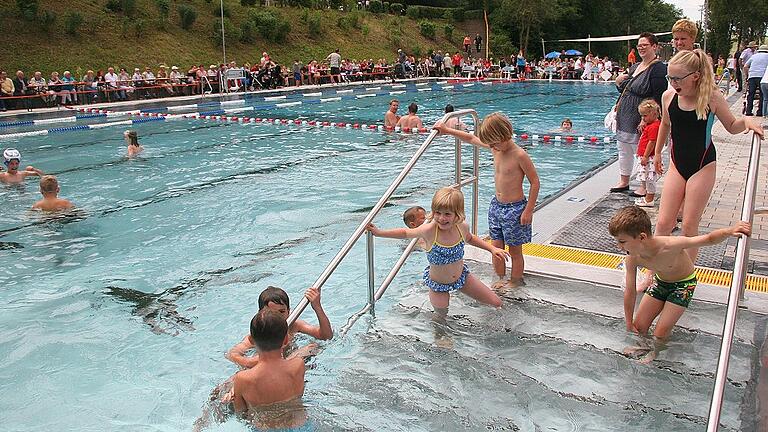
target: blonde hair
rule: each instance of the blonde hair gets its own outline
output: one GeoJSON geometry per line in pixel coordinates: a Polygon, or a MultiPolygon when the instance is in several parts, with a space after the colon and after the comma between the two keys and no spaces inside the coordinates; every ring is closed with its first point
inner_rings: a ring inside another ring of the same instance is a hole
{"type": "Polygon", "coordinates": [[[455,213],[458,218],[457,223],[463,222],[466,218],[464,210],[464,195],[460,190],[449,187],[445,187],[436,191],[432,199],[431,210],[433,213],[438,211],[443,212],[450,212],[455,213]]]}
{"type": "Polygon", "coordinates": [[[696,112],[698,120],[705,120],[708,116],[710,110],[709,104],[712,94],[716,90],[714,79],[713,69],[707,55],[700,49],[696,49],[692,51],[683,51],[679,52],[669,61],[669,65],[681,65],[689,72],[699,72],[699,77],[697,82],[696,97],[696,112]]]}
{"type": "Polygon", "coordinates": [[[56,193],[58,188],[58,182],[56,177],[52,175],[46,175],[40,178],[40,190],[42,194],[51,193],[56,193]]]}
{"type": "Polygon", "coordinates": [[[686,33],[691,36],[692,40],[695,41],[697,37],[698,33],[698,28],[694,22],[688,19],[683,18],[676,21],[672,28],[672,33],[679,32],[686,33]]]}
{"type": "Polygon", "coordinates": [[[509,119],[501,113],[496,112],[486,116],[478,127],[477,136],[483,143],[488,145],[507,141],[512,139],[513,131],[512,125],[509,119]]]}
{"type": "Polygon", "coordinates": [[[638,111],[642,114],[646,114],[652,111],[656,113],[657,118],[661,118],[661,109],[657,102],[653,98],[642,100],[638,107],[638,111]]]}

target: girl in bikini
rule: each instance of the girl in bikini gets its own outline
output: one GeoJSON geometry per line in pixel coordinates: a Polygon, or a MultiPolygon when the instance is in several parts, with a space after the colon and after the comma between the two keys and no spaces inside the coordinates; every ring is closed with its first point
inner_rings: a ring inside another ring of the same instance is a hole
{"type": "MultiPolygon", "coordinates": [[[[691,51],[681,51],[669,61],[667,78],[671,87],[662,96],[662,117],[654,154],[660,155],[671,130],[671,161],[664,187],[655,232],[656,236],[669,236],[676,224],[678,211],[683,205],[682,234],[689,237],[698,235],[699,224],[716,180],[716,150],[711,137],[715,116],[719,119],[724,128],[732,134],[751,130],[763,137],[763,131],[759,124],[750,117],[735,118],[723,96],[716,88],[710,62],[704,51],[698,49],[691,51]]],[[[662,157],[654,159],[655,172],[662,174],[662,157]]],[[[694,263],[699,249],[691,248],[686,250],[694,263]]]]}
{"type": "Polygon", "coordinates": [[[431,208],[432,218],[419,227],[382,230],[371,224],[367,228],[374,236],[392,238],[422,238],[428,247],[426,255],[429,263],[423,274],[423,282],[429,289],[429,299],[436,312],[447,312],[451,292],[459,291],[480,302],[497,307],[501,307],[501,299],[479,279],[470,273],[463,259],[465,242],[491,252],[498,260],[505,260],[509,255],[505,250],[495,247],[472,234],[465,220],[464,205],[464,197],[461,191],[448,187],[438,190],[434,195],[431,208]]]}

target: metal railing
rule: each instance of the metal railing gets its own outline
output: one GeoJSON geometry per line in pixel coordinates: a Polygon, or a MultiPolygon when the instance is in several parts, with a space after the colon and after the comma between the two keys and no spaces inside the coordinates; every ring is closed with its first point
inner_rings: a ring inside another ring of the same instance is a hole
{"type": "MultiPolygon", "coordinates": [[[[750,237],[741,235],[737,241],[735,262],[729,295],[722,339],[713,393],[709,413],[707,431],[714,432],[718,430],[725,386],[727,378],[731,350],[740,298],[743,298],[749,253],[750,237]]],[[[762,140],[759,135],[753,133],[741,219],[751,224],[753,220],[754,206],[759,168],[760,149],[762,140]]]]}
{"type": "MultiPolygon", "coordinates": [[[[368,226],[384,206],[434,140],[439,133],[433,129],[429,135],[396,178],[390,185],[378,201],[317,279],[312,286],[320,289],[363,234],[368,226]]],[[[359,312],[352,316],[358,317],[365,313],[374,309],[374,304],[383,294],[415,246],[418,239],[413,239],[379,288],[375,290],[373,243],[373,236],[369,231],[366,236],[367,242],[368,288],[368,304],[359,312]]],[[[473,234],[477,234],[479,149],[473,145],[473,174],[466,179],[462,179],[461,153],[461,141],[456,138],[455,156],[455,187],[460,187],[467,184],[472,183],[472,222],[471,227],[473,234]]],[[[475,110],[465,109],[445,114],[439,121],[444,123],[449,119],[468,115],[473,118],[475,134],[479,124],[479,119],[475,110]]],[[[289,325],[293,324],[309,304],[305,297],[299,303],[287,319],[289,325]]],[[[349,321],[346,329],[355,321],[349,321]]]]}

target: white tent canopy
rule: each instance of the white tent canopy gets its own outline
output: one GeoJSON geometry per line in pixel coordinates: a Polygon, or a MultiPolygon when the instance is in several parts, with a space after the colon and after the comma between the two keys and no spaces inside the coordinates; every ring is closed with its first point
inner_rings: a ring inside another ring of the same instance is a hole
{"type": "MultiPolygon", "coordinates": [[[[591,51],[591,42],[608,42],[623,41],[634,40],[638,39],[641,35],[638,34],[634,35],[613,36],[601,37],[597,37],[593,38],[589,34],[587,38],[567,39],[545,41],[548,42],[587,42],[589,51],[591,51]]],[[[671,31],[667,32],[653,33],[657,36],[667,35],[672,33],[671,31]]],[[[542,52],[546,53],[544,44],[546,43],[542,38],[542,52]]]]}

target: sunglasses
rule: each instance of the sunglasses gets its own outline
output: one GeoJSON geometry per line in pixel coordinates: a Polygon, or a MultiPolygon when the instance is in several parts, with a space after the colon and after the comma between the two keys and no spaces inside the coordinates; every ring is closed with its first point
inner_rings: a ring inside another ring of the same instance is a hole
{"type": "Polygon", "coordinates": [[[672,83],[678,83],[680,82],[689,76],[697,72],[695,71],[694,71],[687,74],[682,77],[678,77],[667,75],[665,76],[668,81],[672,83]]]}

